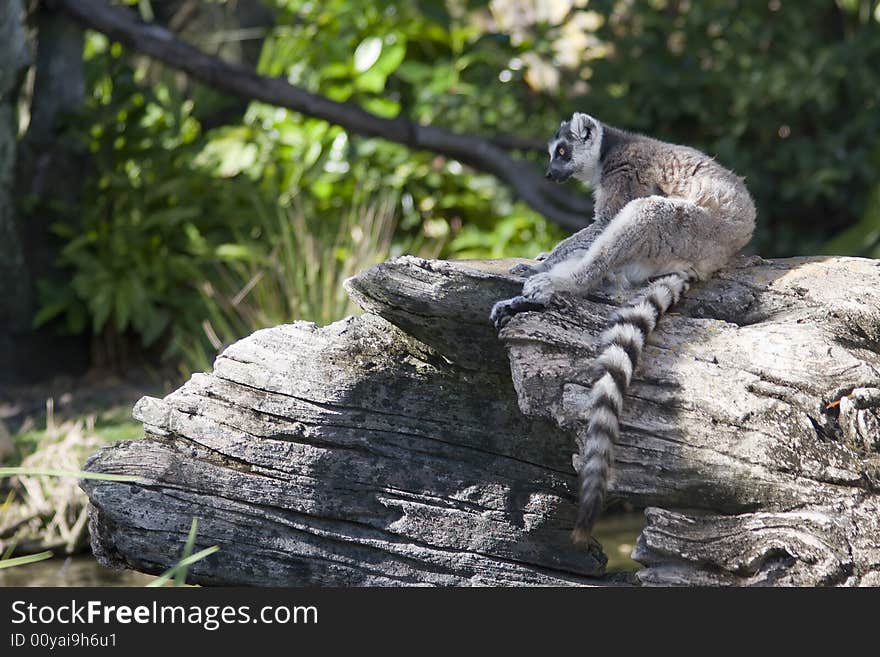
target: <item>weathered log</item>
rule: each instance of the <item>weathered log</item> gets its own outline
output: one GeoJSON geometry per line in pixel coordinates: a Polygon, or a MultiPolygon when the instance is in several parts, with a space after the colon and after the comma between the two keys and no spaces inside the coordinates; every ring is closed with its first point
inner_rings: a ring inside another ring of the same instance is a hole
{"type": "MultiPolygon", "coordinates": [[[[404,256],[372,268],[347,282],[349,291],[368,313],[321,328],[301,322],[258,332],[224,350],[210,375],[198,375],[163,400],[143,398],[134,411],[145,427],[145,439],[106,447],[89,460],[88,470],[143,476],[141,483],[82,482],[91,499],[92,548],[102,562],[156,573],[174,563],[192,516],[200,517],[198,546],[220,544],[221,550],[193,567],[192,581],[216,584],[602,584],[604,558],[597,546],[577,551],[567,539],[574,515],[571,423],[583,407],[596,336],[614,305],[615,299],[565,300],[552,310],[518,315],[497,335],[486,317],[493,301],[515,294],[521,282],[505,273],[510,261],[429,261],[404,256]]],[[[860,585],[880,583],[880,262],[850,258],[805,258],[771,261],[750,257],[696,286],[651,338],[627,398],[611,495],[648,508],[634,557],[645,565],[636,578],[647,584],[719,584],[860,585]]]]}

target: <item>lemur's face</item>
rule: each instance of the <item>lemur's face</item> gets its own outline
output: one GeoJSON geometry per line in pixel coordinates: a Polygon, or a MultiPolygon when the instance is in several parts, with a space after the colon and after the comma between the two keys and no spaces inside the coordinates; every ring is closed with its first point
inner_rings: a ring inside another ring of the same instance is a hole
{"type": "Polygon", "coordinates": [[[588,115],[576,112],[569,121],[563,121],[548,144],[550,163],[546,173],[547,178],[560,183],[572,177],[587,181],[591,180],[598,164],[602,135],[602,127],[600,123],[588,115]]]}

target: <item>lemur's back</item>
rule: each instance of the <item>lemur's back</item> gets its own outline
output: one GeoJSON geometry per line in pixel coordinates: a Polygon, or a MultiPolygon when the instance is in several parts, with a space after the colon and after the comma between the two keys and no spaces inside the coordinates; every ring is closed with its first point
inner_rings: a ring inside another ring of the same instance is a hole
{"type": "MultiPolygon", "coordinates": [[[[685,199],[707,209],[724,213],[733,220],[754,225],[756,214],[754,203],[742,179],[706,154],[691,147],[664,142],[641,135],[634,135],[612,128],[615,134],[615,143],[604,156],[602,170],[603,177],[623,173],[633,176],[657,194],[668,197],[685,199]]],[[[736,249],[745,245],[743,241],[736,249]]]]}

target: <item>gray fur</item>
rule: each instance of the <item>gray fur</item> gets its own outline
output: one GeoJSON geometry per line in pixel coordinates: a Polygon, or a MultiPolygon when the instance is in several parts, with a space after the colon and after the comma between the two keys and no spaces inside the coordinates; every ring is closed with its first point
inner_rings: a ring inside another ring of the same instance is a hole
{"type": "Polygon", "coordinates": [[[619,430],[604,409],[619,415],[624,395],[644,342],[664,313],[677,302],[692,280],[703,280],[728,262],[752,237],[756,214],[754,203],[741,178],[698,150],[633,134],[608,126],[585,114],[576,112],[569,121],[562,124],[548,143],[550,162],[546,177],[561,183],[572,177],[591,183],[595,201],[594,223],[560,243],[549,255],[532,265],[520,265],[510,271],[527,277],[521,296],[495,303],[490,317],[500,329],[513,314],[545,308],[558,293],[584,296],[605,282],[637,286],[655,280],[615,315],[596,360],[596,378],[590,406],[596,421],[588,420],[579,432],[579,454],[573,459],[579,474],[580,509],[574,535],[576,541],[588,540],[591,528],[603,505],[611,463],[611,448],[619,430]],[[632,362],[624,364],[622,353],[632,362]]]}

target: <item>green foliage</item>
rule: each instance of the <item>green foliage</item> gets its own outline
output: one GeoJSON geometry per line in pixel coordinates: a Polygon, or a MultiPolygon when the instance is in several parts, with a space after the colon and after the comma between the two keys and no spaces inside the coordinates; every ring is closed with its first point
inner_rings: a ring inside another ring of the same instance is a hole
{"type": "MultiPolygon", "coordinates": [[[[265,42],[258,72],[287,78],[290,82],[338,101],[352,102],[381,116],[393,117],[401,112],[411,119],[472,132],[516,131],[528,122],[516,97],[507,97],[500,88],[485,97],[480,93],[487,80],[497,80],[497,70],[504,67],[510,55],[464,16],[455,20],[441,2],[369,4],[335,0],[320,3],[279,0],[279,25],[265,42]],[[484,47],[473,47],[473,40],[482,40],[484,47]]],[[[253,147],[254,174],[277,185],[283,204],[288,196],[295,196],[308,217],[349,206],[354,195],[371,196],[392,192],[400,195],[401,229],[409,235],[422,230],[435,237],[456,233],[463,224],[491,231],[496,219],[513,214],[512,194],[493,177],[467,169],[458,162],[377,139],[350,135],[337,127],[281,109],[253,104],[244,119],[249,131],[235,133],[240,142],[238,148],[253,147]]],[[[523,207],[516,212],[534,228],[533,234],[560,236],[539,215],[523,207]]],[[[526,248],[534,254],[550,245],[546,243],[526,248]]]]}
{"type": "MultiPolygon", "coordinates": [[[[185,371],[208,368],[218,348],[260,327],[303,318],[326,324],[356,310],[340,286],[343,279],[392,254],[407,252],[438,255],[443,243],[461,255],[534,254],[557,242],[562,233],[513,198],[493,177],[465,169],[460,163],[381,141],[349,135],[338,127],[279,108],[253,102],[240,123],[202,133],[193,100],[178,91],[172,75],[136,63],[117,46],[91,34],[86,50],[91,96],[74,131],[93,155],[94,170],[88,179],[80,226],[59,223],[54,229],[66,242],[60,263],[73,271],[70,285],[43,285],[38,324],[63,314],[70,330],[137,335],[145,347],[160,341],[169,357],[183,358],[185,371]],[[360,200],[394,198],[378,209],[360,200]]],[[[312,90],[386,116],[397,114],[406,99],[426,121],[438,110],[437,95],[450,93],[447,112],[461,112],[476,87],[463,81],[463,74],[476,65],[462,57],[467,29],[446,26],[403,4],[399,14],[371,6],[361,13],[338,11],[344,3],[289,3],[280,10],[292,20],[271,32],[264,45],[259,72],[284,76],[312,90]],[[430,75],[435,93],[418,91],[430,75]]],[[[470,113],[470,126],[478,128],[477,114],[470,113]]]]}
{"type": "Polygon", "coordinates": [[[69,330],[79,332],[88,327],[96,335],[111,326],[119,335],[130,330],[138,334],[147,347],[170,329],[187,332],[198,328],[202,309],[194,306],[195,283],[204,278],[203,263],[216,257],[211,244],[230,237],[229,219],[249,214],[252,191],[248,185],[218,179],[199,166],[197,158],[204,143],[197,121],[191,115],[192,103],[176,94],[173,85],[161,80],[150,88],[138,83],[136,71],[118,47],[107,48],[100,37],[91,38],[86,52],[91,93],[74,132],[92,156],[93,173],[86,179],[80,224],[57,223],[53,231],[66,242],[59,263],[73,271],[71,281],[63,285],[42,285],[43,308],[34,321],[38,324],[65,313],[69,330]]]}
{"type": "MultiPolygon", "coordinates": [[[[713,0],[698,3],[667,0],[623,4],[620,0],[564,1],[534,9],[528,0],[384,2],[275,0],[279,23],[264,46],[260,69],[337,100],[349,101],[388,117],[400,112],[414,120],[482,134],[501,132],[544,138],[558,120],[578,108],[619,125],[705,149],[745,177],[758,202],[760,217],[754,248],[769,256],[811,251],[830,236],[853,225],[864,212],[880,164],[871,156],[880,141],[880,67],[880,2],[812,0],[796,3],[713,0]]],[[[303,117],[266,108],[266,114],[251,113],[248,119],[271,133],[292,132],[305,140],[286,152],[273,137],[263,144],[264,160],[278,164],[281,190],[304,183],[317,200],[346,198],[356,183],[370,194],[389,189],[401,191],[404,230],[430,221],[483,234],[486,255],[500,252],[492,236],[497,221],[515,214],[508,189],[457,164],[376,140],[347,135],[322,123],[311,132],[297,130],[303,117]],[[321,172],[298,178],[285,155],[326,164],[321,172]]],[[[531,234],[549,236],[542,245],[510,244],[533,256],[561,235],[528,209],[524,213],[531,234]]]]}
{"type": "MultiPolygon", "coordinates": [[[[536,3],[531,0],[428,0],[369,3],[352,0],[271,0],[277,23],[266,34],[258,69],[335,100],[352,103],[374,113],[485,135],[498,132],[542,139],[572,110],[586,111],[614,124],[702,148],[745,177],[759,204],[759,225],[753,248],[767,256],[810,252],[840,233],[823,248],[878,256],[880,233],[877,184],[879,163],[880,5],[877,0],[778,2],[652,0],[638,3],[603,0],[536,3]]],[[[199,123],[221,99],[92,35],[87,42],[90,101],[73,132],[94,155],[79,224],[58,225],[57,232],[66,242],[61,263],[71,269],[71,285],[44,288],[40,321],[63,315],[70,330],[134,335],[194,368],[206,369],[217,349],[238,336],[269,324],[306,318],[325,323],[352,311],[338,284],[346,276],[388,254],[443,248],[442,256],[532,256],[551,247],[564,233],[518,201],[494,178],[442,157],[365,137],[285,109],[252,102],[242,116],[206,133],[199,123]],[[365,211],[381,206],[382,222],[362,227],[363,243],[352,239],[365,211]]],[[[542,155],[522,152],[539,165],[542,155]]]]}
{"type": "Polygon", "coordinates": [[[554,243],[559,242],[559,231],[546,223],[534,221],[533,213],[521,203],[516,203],[509,215],[496,221],[489,231],[473,224],[465,225],[452,241],[450,247],[457,257],[468,258],[534,257],[542,246],[549,251],[554,243]]]}

